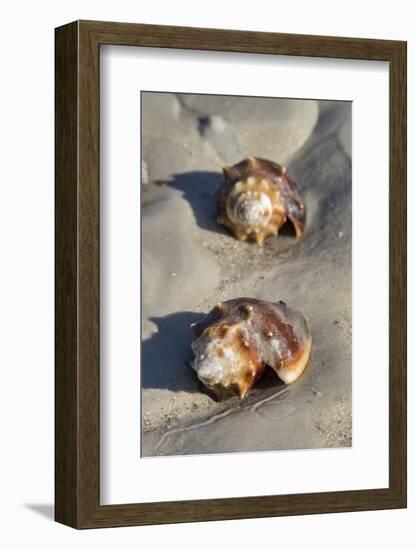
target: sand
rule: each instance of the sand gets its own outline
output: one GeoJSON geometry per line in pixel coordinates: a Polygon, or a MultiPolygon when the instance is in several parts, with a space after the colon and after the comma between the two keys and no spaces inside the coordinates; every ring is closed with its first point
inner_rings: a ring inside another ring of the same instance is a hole
{"type": "Polygon", "coordinates": [[[269,450],[346,447],[352,444],[351,414],[351,103],[240,98],[145,93],[142,97],[142,354],[141,374],[142,394],[142,456],[269,450]],[[313,334],[313,348],[310,363],[300,380],[290,386],[283,385],[270,368],[244,400],[235,398],[219,403],[205,393],[190,367],[192,334],[189,325],[200,318],[218,302],[240,296],[248,296],[274,301],[282,300],[305,315],[313,334]],[[290,227],[284,227],[278,238],[268,239],[263,246],[239,242],[216,221],[216,206],[213,194],[222,178],[220,167],[240,160],[249,154],[285,163],[297,183],[307,211],[306,230],[301,240],[296,240],[290,227]]]}

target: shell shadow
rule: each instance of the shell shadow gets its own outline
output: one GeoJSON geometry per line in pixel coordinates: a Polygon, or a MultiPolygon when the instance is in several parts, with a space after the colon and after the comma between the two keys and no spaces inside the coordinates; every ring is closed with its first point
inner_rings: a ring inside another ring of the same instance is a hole
{"type": "Polygon", "coordinates": [[[173,391],[182,391],[195,392],[200,391],[198,379],[189,364],[193,356],[191,348],[193,337],[190,327],[191,323],[201,320],[203,314],[187,311],[167,315],[163,317],[151,317],[150,320],[157,326],[157,331],[148,340],[142,340],[141,349],[141,389],[151,388],[166,389],[173,391]]]}
{"type": "Polygon", "coordinates": [[[174,174],[172,179],[168,183],[169,186],[180,191],[192,208],[197,225],[203,229],[222,234],[229,234],[228,231],[217,223],[217,206],[215,197],[215,193],[218,189],[222,180],[222,174],[217,172],[203,171],[191,171],[179,174],[174,174]]]}

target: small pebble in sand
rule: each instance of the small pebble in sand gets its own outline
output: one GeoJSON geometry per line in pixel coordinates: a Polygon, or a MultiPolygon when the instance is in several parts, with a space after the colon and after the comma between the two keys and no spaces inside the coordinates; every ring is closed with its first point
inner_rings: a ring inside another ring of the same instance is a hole
{"type": "Polygon", "coordinates": [[[202,119],[200,122],[201,125],[205,127],[205,129],[210,129],[211,131],[218,132],[222,132],[226,129],[226,124],[224,120],[221,116],[216,115],[212,115],[202,119]]]}

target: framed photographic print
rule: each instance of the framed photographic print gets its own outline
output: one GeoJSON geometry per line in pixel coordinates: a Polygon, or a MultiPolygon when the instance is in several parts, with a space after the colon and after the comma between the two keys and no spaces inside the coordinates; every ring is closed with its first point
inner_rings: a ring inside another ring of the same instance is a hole
{"type": "Polygon", "coordinates": [[[56,29],[56,521],[77,528],[89,528],[396,508],[406,507],[406,46],[405,42],[84,21],[76,21],[56,29]]]}

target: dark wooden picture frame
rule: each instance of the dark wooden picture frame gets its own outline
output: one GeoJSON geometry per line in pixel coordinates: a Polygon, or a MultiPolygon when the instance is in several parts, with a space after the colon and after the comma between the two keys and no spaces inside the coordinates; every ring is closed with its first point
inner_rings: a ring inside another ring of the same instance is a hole
{"type": "Polygon", "coordinates": [[[56,142],[56,252],[55,483],[55,521],[77,528],[90,528],[337,512],[402,508],[406,506],[406,42],[191,28],[103,22],[77,21],[56,29],[56,142]],[[99,66],[100,46],[106,44],[266,54],[384,61],[389,62],[390,99],[389,140],[390,169],[389,212],[389,488],[318,493],[116,505],[100,505],[99,490],[100,486],[99,447],[100,443],[99,270],[99,66]]]}

